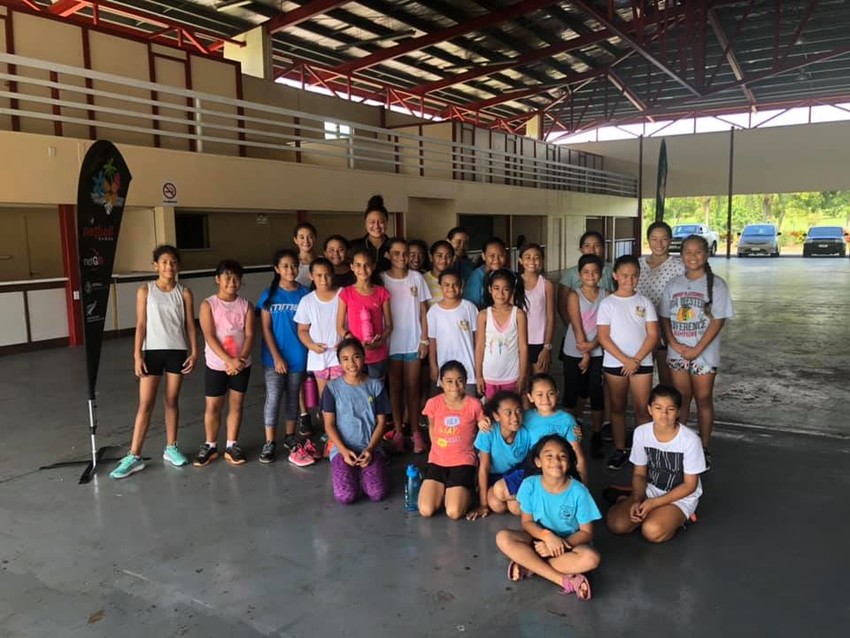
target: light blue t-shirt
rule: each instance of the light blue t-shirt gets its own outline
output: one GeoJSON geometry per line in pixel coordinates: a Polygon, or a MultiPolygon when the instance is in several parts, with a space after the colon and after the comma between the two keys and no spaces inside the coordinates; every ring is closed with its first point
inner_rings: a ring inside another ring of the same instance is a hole
{"type": "Polygon", "coordinates": [[[491,460],[490,475],[502,475],[521,465],[524,461],[531,447],[528,431],[522,426],[517,433],[513,443],[508,444],[502,436],[500,426],[494,422],[490,432],[479,431],[475,439],[474,445],[477,450],[490,454],[491,460]]]}
{"type": "Polygon", "coordinates": [[[531,515],[536,523],[562,537],[566,537],[579,530],[580,525],[601,519],[601,514],[590,492],[580,481],[572,479],[566,490],[556,494],[550,493],[543,487],[541,474],[525,478],[516,496],[522,512],[531,515]]]}
{"type": "MultiPolygon", "coordinates": [[[[368,446],[377,426],[377,415],[391,413],[391,407],[384,384],[379,379],[367,378],[361,385],[349,385],[343,377],[329,381],[322,396],[321,411],[336,414],[336,426],[342,439],[347,447],[359,455],[368,446]]],[[[334,445],[329,456],[332,460],[339,452],[334,445]]]]}
{"type": "Polygon", "coordinates": [[[464,284],[463,293],[463,298],[473,303],[480,310],[483,306],[485,273],[484,265],[475,269],[469,276],[464,284]]]}
{"type": "MultiPolygon", "coordinates": [[[[278,286],[271,294],[271,302],[267,310],[270,314],[272,331],[276,345],[280,353],[284,358],[289,372],[306,372],[307,349],[299,340],[297,334],[297,325],[294,319],[300,300],[309,293],[308,289],[299,284],[295,290],[289,291],[283,289],[278,286]]],[[[264,339],[261,350],[262,354],[262,362],[265,367],[274,368],[274,360],[264,339]]],[[[269,296],[269,291],[266,287],[258,301],[257,308],[261,310],[266,310],[265,303],[269,296]]]]}
{"type": "Polygon", "coordinates": [[[546,435],[557,434],[565,438],[568,442],[572,443],[578,440],[575,434],[574,429],[577,423],[574,417],[565,411],[559,410],[547,417],[541,416],[534,408],[525,412],[523,418],[523,426],[529,433],[531,448],[546,435]]]}

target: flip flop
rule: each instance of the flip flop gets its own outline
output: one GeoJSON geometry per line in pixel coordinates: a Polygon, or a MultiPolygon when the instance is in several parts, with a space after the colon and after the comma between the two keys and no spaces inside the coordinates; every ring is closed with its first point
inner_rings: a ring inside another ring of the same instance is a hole
{"type": "Polygon", "coordinates": [[[563,576],[562,584],[564,589],[561,593],[566,594],[575,593],[579,600],[591,600],[592,594],[590,584],[587,578],[582,574],[570,575],[568,574],[563,576]],[[582,592],[581,587],[583,583],[586,587],[584,593],[582,592]]]}
{"type": "Polygon", "coordinates": [[[533,572],[523,567],[514,561],[511,561],[508,566],[507,571],[507,579],[512,582],[517,582],[531,577],[533,572]]]}

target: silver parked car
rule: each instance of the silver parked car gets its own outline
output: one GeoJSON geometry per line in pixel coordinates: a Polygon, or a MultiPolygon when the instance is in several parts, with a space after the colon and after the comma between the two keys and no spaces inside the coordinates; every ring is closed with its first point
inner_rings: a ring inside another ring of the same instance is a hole
{"type": "Polygon", "coordinates": [[[781,234],[773,224],[748,224],[739,235],[737,254],[738,257],[743,257],[757,255],[763,255],[777,258],[780,254],[779,237],[781,234]]]}

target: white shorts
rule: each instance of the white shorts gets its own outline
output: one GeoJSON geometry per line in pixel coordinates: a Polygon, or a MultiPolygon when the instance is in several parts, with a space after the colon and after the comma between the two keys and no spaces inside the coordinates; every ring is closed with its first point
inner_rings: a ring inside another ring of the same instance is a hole
{"type": "MultiPolygon", "coordinates": [[[[687,521],[696,511],[701,493],[701,489],[698,489],[689,495],[672,503],[682,511],[687,521]]],[[[648,483],[646,487],[646,498],[656,498],[665,495],[665,491],[659,489],[652,484],[648,483]]]]}

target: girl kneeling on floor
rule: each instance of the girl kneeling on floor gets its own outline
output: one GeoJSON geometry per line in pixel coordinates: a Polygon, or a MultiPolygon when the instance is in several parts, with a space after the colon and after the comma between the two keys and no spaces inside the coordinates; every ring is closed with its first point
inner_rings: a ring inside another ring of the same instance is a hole
{"type": "Polygon", "coordinates": [[[467,374],[463,364],[451,359],[440,367],[440,380],[443,393],[432,398],[426,403],[423,413],[428,419],[430,439],[432,443],[425,474],[419,494],[418,505],[421,516],[431,517],[444,506],[448,518],[456,520],[464,516],[469,508],[475,487],[477,457],[474,446],[478,420],[484,415],[479,399],[466,395],[467,374]]]}
{"type": "Polygon", "coordinates": [[[591,596],[590,584],[584,574],[596,568],[600,562],[600,555],[590,544],[593,538],[593,521],[601,519],[601,515],[588,489],[578,480],[575,455],[569,443],[558,434],[544,436],[535,446],[532,452],[535,465],[542,474],[527,477],[521,484],[517,497],[521,511],[522,531],[502,530],[496,536],[497,547],[510,559],[508,570],[508,580],[517,581],[535,574],[563,587],[565,593],[575,592],[579,599],[588,600],[591,596]]]}
{"type": "Polygon", "coordinates": [[[635,431],[630,460],[634,466],[631,495],[618,501],[607,513],[606,520],[609,530],[616,534],[628,534],[639,528],[647,541],[658,543],[670,540],[686,521],[694,515],[702,492],[700,474],[707,470],[700,437],[678,421],[683,399],[679,391],[672,387],[658,385],[652,390],[648,407],[652,421],[638,427],[635,431]]]}
{"type": "Polygon", "coordinates": [[[391,414],[391,407],[383,382],[364,373],[365,349],[357,339],[347,338],[337,346],[338,359],[344,375],[329,382],[321,399],[325,430],[333,444],[330,456],[334,497],[342,504],[351,504],[359,497],[361,489],[373,501],[381,501],[388,493],[388,482],[384,457],[380,445],[387,414],[391,414]]]}

